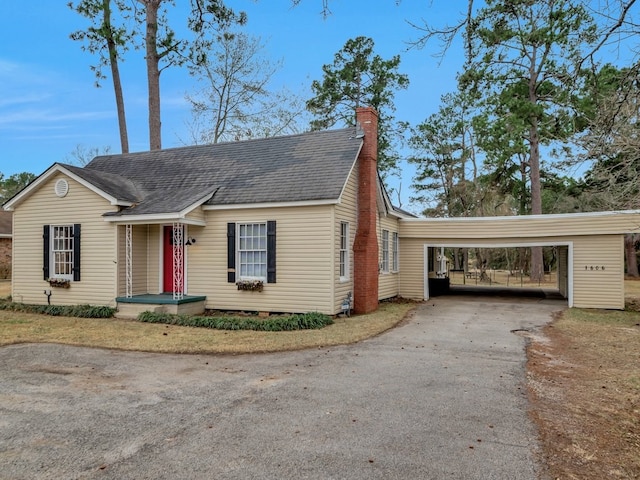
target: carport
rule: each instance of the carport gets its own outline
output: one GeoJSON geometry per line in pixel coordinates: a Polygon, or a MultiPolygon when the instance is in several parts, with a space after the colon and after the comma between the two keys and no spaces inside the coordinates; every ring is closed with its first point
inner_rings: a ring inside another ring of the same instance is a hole
{"type": "MultiPolygon", "coordinates": [[[[427,299],[436,294],[433,283],[440,279],[435,278],[438,274],[436,255],[441,248],[462,248],[466,249],[483,248],[488,249],[511,248],[526,247],[524,248],[539,247],[556,247],[558,254],[557,271],[557,292],[563,298],[567,299],[569,305],[572,305],[572,282],[570,269],[568,267],[573,251],[573,246],[572,242],[562,243],[554,243],[534,241],[514,244],[501,242],[481,243],[474,242],[470,243],[444,244],[424,244],[425,251],[424,253],[426,278],[424,282],[425,293],[423,298],[427,299]],[[431,255],[431,261],[428,259],[431,255]]],[[[511,288],[515,291],[522,290],[521,288],[511,288]]],[[[462,292],[464,289],[452,286],[462,292]]]]}
{"type": "Polygon", "coordinates": [[[436,274],[429,269],[429,253],[438,247],[487,248],[553,246],[558,248],[558,290],[570,307],[624,309],[624,234],[640,231],[640,211],[618,211],[571,214],[499,217],[439,218],[429,219],[401,219],[400,224],[400,293],[403,297],[422,300],[429,299],[429,278],[436,274]]]}

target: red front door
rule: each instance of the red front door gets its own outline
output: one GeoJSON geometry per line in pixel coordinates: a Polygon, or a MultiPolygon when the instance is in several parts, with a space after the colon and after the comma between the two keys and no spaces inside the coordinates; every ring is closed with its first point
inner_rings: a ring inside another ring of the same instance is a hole
{"type": "MultiPolygon", "coordinates": [[[[184,255],[184,248],[181,246],[175,246],[174,243],[173,226],[165,226],[163,236],[163,292],[169,293],[173,293],[174,289],[174,248],[181,248],[184,255]]],[[[179,267],[181,272],[184,272],[184,258],[181,266],[179,267]]],[[[179,291],[183,292],[184,279],[179,291]]]]}

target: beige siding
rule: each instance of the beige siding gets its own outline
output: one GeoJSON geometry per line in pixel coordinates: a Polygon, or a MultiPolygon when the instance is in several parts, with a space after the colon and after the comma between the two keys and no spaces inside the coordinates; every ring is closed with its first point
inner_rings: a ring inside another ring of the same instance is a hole
{"type": "Polygon", "coordinates": [[[357,227],[357,163],[347,182],[339,203],[334,208],[334,238],[333,242],[334,248],[334,265],[333,269],[334,273],[334,284],[333,313],[338,313],[341,309],[342,302],[347,296],[349,292],[353,293],[353,278],[354,274],[353,259],[353,248],[357,227]],[[349,226],[349,275],[347,280],[341,280],[340,275],[340,264],[339,260],[340,244],[340,234],[341,222],[348,222],[349,226]]]}
{"type": "Polygon", "coordinates": [[[561,294],[566,298],[568,297],[568,291],[569,287],[568,280],[568,271],[569,267],[568,262],[568,246],[560,246],[558,249],[558,288],[561,294]]]}
{"type": "MultiPolygon", "coordinates": [[[[149,293],[148,288],[148,264],[149,260],[148,249],[148,236],[149,226],[145,225],[132,225],[132,294],[136,295],[149,293]]],[[[126,296],[126,229],[125,225],[118,225],[118,296],[126,296]]]]}
{"type": "MultiPolygon", "coordinates": [[[[399,295],[400,283],[399,272],[392,272],[393,254],[393,233],[399,231],[398,219],[386,216],[379,216],[377,233],[378,237],[379,253],[379,265],[382,265],[382,231],[385,230],[389,231],[389,272],[384,272],[380,271],[379,280],[379,288],[378,297],[380,300],[394,297],[399,295]]],[[[399,248],[400,257],[402,255],[399,248]]]]}
{"type": "Polygon", "coordinates": [[[44,290],[52,290],[51,303],[56,305],[69,304],[82,304],[115,305],[117,267],[116,234],[116,227],[103,220],[102,215],[108,211],[113,211],[117,209],[104,199],[72,179],[66,178],[69,184],[69,192],[64,198],[57,197],[54,192],[55,181],[65,176],[59,173],[43,183],[32,195],[17,206],[14,213],[14,265],[12,294],[15,301],[34,304],[47,304],[47,297],[43,294],[44,290]],[[59,225],[81,223],[81,282],[73,282],[69,289],[51,288],[43,278],[43,225],[48,224],[59,225]]]}
{"type": "Polygon", "coordinates": [[[147,264],[148,260],[147,251],[147,225],[136,225],[132,227],[132,279],[133,295],[143,294],[147,293],[147,264]]]}
{"type": "Polygon", "coordinates": [[[583,308],[624,308],[624,268],[623,235],[601,235],[597,236],[582,237],[574,239],[573,260],[573,306],[583,308]]]}
{"type": "Polygon", "coordinates": [[[407,298],[424,299],[424,245],[449,245],[466,243],[470,245],[487,247],[528,243],[572,244],[573,260],[568,273],[573,285],[573,306],[583,308],[612,308],[616,309],[624,307],[624,276],[623,235],[592,235],[588,236],[561,236],[552,238],[531,236],[527,238],[477,239],[470,240],[464,237],[416,238],[406,238],[401,236],[401,282],[400,295],[407,298]]]}
{"type": "Polygon", "coordinates": [[[201,206],[200,206],[196,208],[186,216],[187,221],[188,220],[200,222],[204,222],[205,218],[205,213],[202,208],[201,206]]]}
{"type": "Polygon", "coordinates": [[[640,225],[640,213],[618,212],[606,212],[602,213],[530,216],[463,218],[433,219],[400,219],[402,236],[416,238],[500,239],[507,238],[550,237],[580,235],[623,233],[629,233],[637,230],[640,225]]]}
{"type": "Polygon", "coordinates": [[[331,314],[336,312],[333,297],[334,263],[332,246],[334,235],[333,206],[327,206],[278,208],[243,210],[215,210],[206,212],[207,224],[197,236],[197,243],[188,249],[188,293],[192,295],[207,295],[206,307],[211,309],[254,310],[277,312],[297,312],[318,311],[331,314]],[[277,265],[277,283],[264,285],[264,292],[252,292],[238,291],[234,283],[227,283],[227,222],[261,222],[274,219],[277,223],[276,245],[277,265]]]}
{"type": "Polygon", "coordinates": [[[400,238],[400,296],[407,298],[420,300],[424,298],[424,265],[425,261],[424,254],[424,247],[425,241],[422,239],[416,239],[410,238],[408,239],[400,238]]]}

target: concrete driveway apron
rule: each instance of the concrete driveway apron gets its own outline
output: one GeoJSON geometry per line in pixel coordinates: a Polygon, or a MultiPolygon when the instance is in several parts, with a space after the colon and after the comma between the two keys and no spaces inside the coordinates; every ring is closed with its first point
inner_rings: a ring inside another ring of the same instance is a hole
{"type": "Polygon", "coordinates": [[[144,354],[50,345],[18,345],[0,348],[0,478],[5,479],[413,479],[544,479],[544,469],[538,460],[536,432],[527,415],[524,338],[511,332],[522,329],[535,329],[551,321],[551,313],[564,307],[561,303],[535,299],[501,299],[442,297],[422,304],[404,324],[376,338],[355,345],[264,355],[217,356],[144,354]]]}

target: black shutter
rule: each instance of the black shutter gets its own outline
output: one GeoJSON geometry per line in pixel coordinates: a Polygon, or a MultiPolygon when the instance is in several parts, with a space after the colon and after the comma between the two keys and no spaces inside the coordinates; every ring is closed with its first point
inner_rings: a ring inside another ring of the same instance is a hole
{"type": "Polygon", "coordinates": [[[267,224],[267,283],[276,283],[276,221],[268,221],[267,224]]]}
{"type": "Polygon", "coordinates": [[[228,283],[235,283],[236,276],[235,272],[236,256],[236,239],[235,235],[236,229],[236,223],[227,223],[227,261],[228,283]]]}
{"type": "Polygon", "coordinates": [[[80,270],[81,272],[81,250],[80,246],[81,236],[81,224],[74,224],[73,231],[73,281],[80,281],[81,279],[80,270]]]}
{"type": "Polygon", "coordinates": [[[43,279],[48,281],[50,274],[49,270],[50,266],[50,225],[44,225],[43,232],[43,279]]]}

